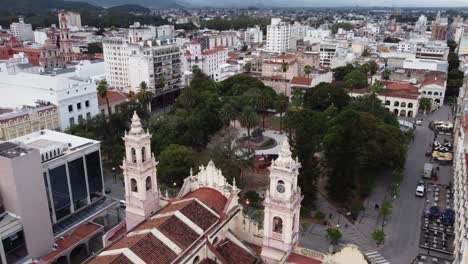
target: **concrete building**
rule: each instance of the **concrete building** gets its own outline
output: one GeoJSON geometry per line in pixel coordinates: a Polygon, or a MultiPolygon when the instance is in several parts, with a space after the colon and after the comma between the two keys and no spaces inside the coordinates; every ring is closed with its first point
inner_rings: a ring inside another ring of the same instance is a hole
{"type": "Polygon", "coordinates": [[[65,11],[64,14],[66,21],[67,28],[68,28],[72,31],[76,31],[82,29],[81,18],[81,17],[80,13],[71,11],[65,11]]]}
{"type": "Polygon", "coordinates": [[[24,23],[24,18],[20,16],[19,18],[19,22],[15,22],[10,25],[10,30],[14,37],[15,36],[17,40],[22,41],[32,41],[34,40],[34,36],[31,24],[28,24],[24,23]]]}
{"type": "Polygon", "coordinates": [[[288,88],[288,84],[294,77],[299,75],[299,66],[297,62],[296,56],[293,54],[283,54],[278,56],[277,56],[264,60],[262,64],[262,71],[260,79],[267,85],[272,87],[277,93],[282,93],[288,95],[292,94],[288,88]],[[284,64],[288,66],[285,72],[282,67],[282,66],[284,64]]]}
{"type": "Polygon", "coordinates": [[[429,43],[421,44],[417,45],[416,50],[416,58],[419,59],[426,59],[439,60],[446,61],[448,57],[449,52],[449,48],[445,42],[431,42],[429,43]]]}
{"type": "Polygon", "coordinates": [[[85,82],[56,76],[49,76],[26,73],[19,73],[12,75],[4,73],[0,73],[0,91],[4,96],[0,96],[0,106],[13,109],[25,106],[35,106],[37,101],[49,102],[57,106],[60,118],[60,128],[63,130],[83,120],[93,117],[99,113],[97,101],[96,88],[96,84],[89,81],[85,82]]]}
{"type": "Polygon", "coordinates": [[[267,34],[266,49],[268,52],[281,53],[286,52],[290,47],[291,30],[291,26],[289,23],[281,21],[281,18],[271,18],[271,24],[267,26],[267,34]]]}
{"type": "Polygon", "coordinates": [[[252,47],[255,45],[262,44],[263,42],[263,33],[262,29],[258,26],[251,28],[247,28],[245,32],[244,33],[244,42],[247,46],[252,47]]]}
{"type": "Polygon", "coordinates": [[[70,263],[70,259],[73,255],[82,254],[74,249],[86,246],[86,255],[90,255],[90,242],[99,243],[103,230],[115,224],[116,220],[107,213],[117,207],[118,201],[105,197],[102,173],[99,142],[50,130],[42,130],[15,139],[9,142],[0,143],[0,172],[2,176],[0,183],[0,190],[4,203],[4,207],[8,214],[0,223],[2,227],[1,234],[3,241],[0,251],[3,263],[51,263],[63,261],[70,263]]]}
{"type": "Polygon", "coordinates": [[[0,139],[5,141],[44,129],[59,130],[60,126],[59,114],[56,106],[51,104],[43,104],[33,108],[16,109],[10,112],[0,114],[0,139]]]}
{"type": "Polygon", "coordinates": [[[447,81],[445,77],[439,74],[434,74],[429,76],[421,83],[420,88],[421,96],[424,98],[429,98],[434,105],[439,105],[444,102],[444,98],[446,90],[446,87],[447,81]]]}
{"type": "Polygon", "coordinates": [[[129,89],[130,85],[129,78],[129,67],[128,63],[129,59],[129,53],[127,43],[125,39],[118,37],[111,37],[103,39],[103,53],[106,70],[106,79],[109,85],[112,87],[120,89],[129,89]]]}
{"type": "Polygon", "coordinates": [[[434,40],[439,40],[443,41],[447,40],[448,28],[448,18],[444,17],[445,18],[442,18],[439,11],[437,15],[436,20],[432,22],[431,29],[431,39],[434,40]]]}
{"type": "Polygon", "coordinates": [[[421,15],[418,19],[418,20],[415,24],[414,31],[419,33],[420,34],[424,34],[427,29],[427,17],[423,15],[421,15]]]}
{"type": "Polygon", "coordinates": [[[320,46],[320,66],[326,68],[330,67],[332,62],[333,58],[335,58],[337,50],[337,45],[334,43],[321,43],[320,46]]]}
{"type": "Polygon", "coordinates": [[[446,61],[434,60],[422,59],[418,59],[406,58],[408,59],[400,60],[400,65],[397,66],[399,67],[393,67],[396,68],[400,68],[418,70],[432,71],[447,72],[448,70],[448,62],[446,61]]]}
{"type": "Polygon", "coordinates": [[[226,65],[228,57],[228,53],[227,49],[223,47],[219,47],[211,49],[206,50],[202,50],[201,45],[198,41],[193,41],[187,45],[184,54],[183,58],[184,72],[192,72],[192,67],[196,66],[212,79],[218,81],[223,80],[221,72],[224,65],[226,65]]]}

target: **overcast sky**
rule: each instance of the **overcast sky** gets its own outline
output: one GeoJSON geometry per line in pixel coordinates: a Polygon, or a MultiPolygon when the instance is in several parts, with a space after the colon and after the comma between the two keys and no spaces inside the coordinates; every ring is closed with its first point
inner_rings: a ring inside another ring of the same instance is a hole
{"type": "Polygon", "coordinates": [[[326,0],[328,1],[320,0],[248,0],[225,0],[221,1],[217,0],[187,0],[184,2],[203,5],[250,5],[255,6],[255,3],[262,3],[266,6],[332,6],[352,6],[356,5],[365,6],[385,6],[394,7],[398,6],[405,7],[412,7],[416,6],[421,7],[437,7],[442,6],[446,7],[450,6],[461,7],[468,7],[468,0],[326,0]]]}

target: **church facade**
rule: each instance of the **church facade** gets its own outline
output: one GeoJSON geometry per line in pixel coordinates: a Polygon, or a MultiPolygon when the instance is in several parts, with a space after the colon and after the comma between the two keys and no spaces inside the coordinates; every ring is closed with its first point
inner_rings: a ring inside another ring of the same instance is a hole
{"type": "Polygon", "coordinates": [[[300,210],[302,197],[298,182],[300,163],[293,159],[288,140],[283,141],[278,158],[270,166],[270,185],[264,201],[265,206],[263,227],[244,213],[238,201],[240,192],[235,182],[229,183],[212,161],[201,167],[196,175],[190,174],[186,179],[177,197],[170,199],[160,194],[157,183],[156,159],[151,151],[150,141],[151,135],[143,130],[138,116],[134,114],[130,131],[124,137],[126,152],[122,167],[124,172],[126,200],[126,223],[117,227],[121,230],[112,230],[112,236],[108,236],[107,247],[92,260],[91,264],[112,263],[118,264],[129,263],[225,263],[229,264],[266,263],[321,263],[325,256],[321,253],[299,248],[297,244],[299,238],[300,210]],[[124,234],[115,239],[119,233],[124,234]]]}

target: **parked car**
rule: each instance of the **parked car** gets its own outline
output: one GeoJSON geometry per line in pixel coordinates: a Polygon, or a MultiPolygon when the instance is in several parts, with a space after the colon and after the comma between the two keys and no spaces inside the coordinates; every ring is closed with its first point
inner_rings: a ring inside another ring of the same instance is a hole
{"type": "Polygon", "coordinates": [[[423,197],[425,193],[425,186],[420,184],[419,184],[416,189],[415,195],[418,197],[423,197]]]}
{"type": "Polygon", "coordinates": [[[120,207],[125,208],[126,208],[126,201],[124,200],[120,200],[119,203],[120,203],[120,207]]]}
{"type": "Polygon", "coordinates": [[[415,121],[415,124],[419,126],[422,126],[423,122],[423,120],[421,119],[419,119],[415,121]]]}

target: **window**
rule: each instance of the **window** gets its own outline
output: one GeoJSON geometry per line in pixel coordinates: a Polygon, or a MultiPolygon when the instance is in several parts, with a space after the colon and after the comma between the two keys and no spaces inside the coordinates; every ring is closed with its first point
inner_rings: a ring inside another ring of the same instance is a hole
{"type": "Polygon", "coordinates": [[[87,113],[86,114],[86,119],[91,119],[91,113],[89,112],[87,113]]]}
{"type": "Polygon", "coordinates": [[[85,103],[85,107],[89,107],[90,105],[90,104],[89,100],[86,100],[85,103]]]}
{"type": "Polygon", "coordinates": [[[69,105],[68,107],[68,111],[71,112],[73,112],[73,105],[69,105]]]}
{"type": "Polygon", "coordinates": [[[145,181],[146,191],[147,191],[151,190],[152,186],[151,178],[152,177],[148,176],[145,181]]]}
{"type": "Polygon", "coordinates": [[[146,160],[146,150],[144,146],[141,150],[142,160],[142,162],[145,162],[146,160]]]}
{"type": "Polygon", "coordinates": [[[137,182],[136,180],[132,178],[131,181],[131,191],[134,192],[138,192],[137,182]]]}
{"type": "Polygon", "coordinates": [[[399,106],[399,102],[397,101],[395,101],[394,104],[395,107],[398,107],[399,106]]]}
{"type": "Polygon", "coordinates": [[[83,116],[82,115],[78,115],[78,121],[80,124],[83,120],[83,116]]]}
{"type": "Polygon", "coordinates": [[[132,148],[131,151],[131,159],[133,163],[136,163],[137,161],[136,155],[136,151],[135,148],[132,148]]]}
{"type": "Polygon", "coordinates": [[[72,116],[69,120],[70,126],[76,125],[75,124],[75,122],[73,117],[72,116]]]}
{"type": "Polygon", "coordinates": [[[273,220],[273,232],[277,233],[282,234],[283,222],[281,218],[279,217],[274,217],[273,220]]]}
{"type": "Polygon", "coordinates": [[[81,102],[79,103],[77,103],[77,110],[81,110],[81,102]]]}

